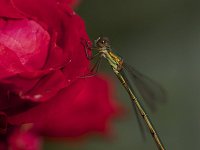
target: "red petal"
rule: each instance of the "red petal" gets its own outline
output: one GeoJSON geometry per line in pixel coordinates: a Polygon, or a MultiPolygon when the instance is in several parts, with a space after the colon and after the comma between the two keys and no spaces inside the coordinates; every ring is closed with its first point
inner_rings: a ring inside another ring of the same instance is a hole
{"type": "Polygon", "coordinates": [[[17,74],[22,72],[26,70],[25,69],[23,65],[21,63],[19,59],[15,53],[11,50],[0,43],[0,68],[1,72],[0,77],[1,79],[7,77],[14,75],[12,74],[17,74]]]}
{"type": "Polygon", "coordinates": [[[56,71],[54,71],[46,76],[45,76],[35,85],[33,89],[25,93],[23,93],[19,96],[24,99],[28,99],[37,102],[45,101],[57,94],[59,91],[67,86],[72,82],[66,79],[62,72],[59,70],[56,71]]]}
{"type": "Polygon", "coordinates": [[[65,89],[56,96],[50,100],[44,103],[39,105],[32,109],[18,115],[9,118],[9,123],[17,125],[25,123],[34,123],[36,128],[42,133],[46,135],[53,136],[61,136],[70,137],[79,136],[89,132],[105,132],[107,128],[107,124],[109,120],[116,112],[116,107],[112,100],[113,97],[110,97],[110,90],[108,84],[105,80],[95,77],[90,78],[81,79],[76,82],[69,87],[65,89]]]}
{"type": "Polygon", "coordinates": [[[0,3],[0,15],[1,17],[16,18],[24,18],[23,14],[16,8],[12,1],[13,0],[1,0],[0,3]]]}
{"type": "Polygon", "coordinates": [[[29,20],[10,20],[12,21],[7,21],[0,29],[0,43],[14,52],[18,57],[23,66],[30,70],[35,69],[37,69],[42,68],[46,60],[48,50],[48,46],[50,38],[49,35],[40,25],[33,21],[29,20]]]}

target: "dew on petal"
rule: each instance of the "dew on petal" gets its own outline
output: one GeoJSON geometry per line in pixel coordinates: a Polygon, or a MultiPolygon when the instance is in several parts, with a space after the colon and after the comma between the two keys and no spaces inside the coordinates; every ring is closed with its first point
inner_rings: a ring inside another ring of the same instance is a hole
{"type": "Polygon", "coordinates": [[[41,94],[36,94],[35,96],[34,94],[34,99],[37,100],[38,100],[43,97],[42,96],[41,94]]]}
{"type": "Polygon", "coordinates": [[[55,69],[53,68],[49,68],[49,71],[53,71],[55,69]]]}

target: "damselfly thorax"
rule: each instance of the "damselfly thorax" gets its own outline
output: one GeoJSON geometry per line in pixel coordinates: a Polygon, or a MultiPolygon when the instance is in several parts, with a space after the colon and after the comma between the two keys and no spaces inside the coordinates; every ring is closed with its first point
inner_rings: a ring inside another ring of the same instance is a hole
{"type": "Polygon", "coordinates": [[[95,42],[96,42],[95,46],[96,44],[96,48],[99,52],[102,57],[106,58],[114,71],[118,71],[122,69],[123,59],[112,52],[111,47],[110,49],[110,44],[108,38],[104,37],[102,37],[98,38],[95,42]]]}

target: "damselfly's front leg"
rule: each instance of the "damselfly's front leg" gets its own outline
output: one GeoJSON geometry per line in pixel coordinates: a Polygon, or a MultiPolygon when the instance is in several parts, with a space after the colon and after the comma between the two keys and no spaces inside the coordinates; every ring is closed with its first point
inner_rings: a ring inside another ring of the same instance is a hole
{"type": "Polygon", "coordinates": [[[85,75],[80,77],[81,78],[86,78],[95,76],[97,74],[102,58],[103,57],[99,57],[99,58],[95,64],[90,71],[91,72],[85,75]]]}
{"type": "Polygon", "coordinates": [[[91,54],[90,56],[88,50],[95,50],[95,48],[94,48],[89,45],[89,42],[84,39],[82,39],[82,43],[84,47],[86,56],[88,60],[91,60],[97,57],[98,55],[99,57],[97,61],[91,69],[89,74],[79,77],[82,78],[92,77],[96,75],[100,65],[102,58],[100,54],[100,52],[96,53],[96,54],[91,56],[91,54]],[[84,44],[83,42],[84,40],[84,44]]]}
{"type": "Polygon", "coordinates": [[[101,54],[99,52],[94,55],[89,55],[89,54],[88,50],[92,50],[90,51],[95,50],[95,48],[91,46],[90,45],[88,41],[84,39],[81,40],[83,41],[81,41],[83,46],[84,46],[85,53],[88,60],[91,60],[95,58],[99,55],[101,54]]]}

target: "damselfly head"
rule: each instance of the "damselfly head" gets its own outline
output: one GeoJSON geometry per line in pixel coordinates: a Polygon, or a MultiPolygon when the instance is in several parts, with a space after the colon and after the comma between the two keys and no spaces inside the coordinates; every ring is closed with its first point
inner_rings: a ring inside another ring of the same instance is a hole
{"type": "Polygon", "coordinates": [[[95,46],[98,48],[110,48],[110,42],[108,38],[106,37],[100,37],[96,40],[95,41],[95,46]]]}

